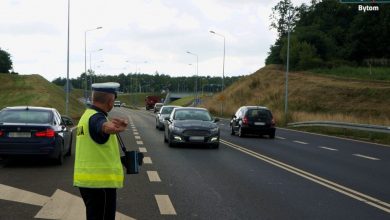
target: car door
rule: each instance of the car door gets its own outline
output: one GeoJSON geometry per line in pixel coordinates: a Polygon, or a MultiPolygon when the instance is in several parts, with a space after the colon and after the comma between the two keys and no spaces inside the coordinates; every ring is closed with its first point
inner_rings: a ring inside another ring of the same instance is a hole
{"type": "Polygon", "coordinates": [[[61,126],[61,131],[58,133],[62,133],[63,140],[64,144],[64,153],[68,151],[70,147],[71,135],[72,135],[71,130],[72,124],[73,124],[70,118],[63,116],[61,116],[58,114],[60,126],[61,126]]]}
{"type": "Polygon", "coordinates": [[[234,115],[232,119],[232,127],[234,131],[237,131],[238,130],[239,122],[240,115],[242,108],[239,108],[235,114],[234,115]]]}

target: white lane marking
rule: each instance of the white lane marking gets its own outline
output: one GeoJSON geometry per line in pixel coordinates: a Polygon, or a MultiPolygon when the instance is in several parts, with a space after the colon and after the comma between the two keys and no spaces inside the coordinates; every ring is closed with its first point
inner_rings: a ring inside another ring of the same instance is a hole
{"type": "Polygon", "coordinates": [[[159,208],[161,216],[162,215],[176,215],[176,212],[168,195],[155,195],[155,198],[159,208]]]}
{"type": "Polygon", "coordinates": [[[9,186],[1,184],[0,185],[0,199],[5,200],[23,203],[40,206],[43,206],[50,198],[46,196],[40,195],[39,194],[23,190],[9,186]]]}
{"type": "Polygon", "coordinates": [[[328,147],[323,146],[319,146],[319,148],[320,148],[332,151],[338,151],[338,149],[336,149],[328,147]]]}
{"type": "Polygon", "coordinates": [[[135,136],[135,139],[141,139],[141,137],[139,136],[135,136]]]}
{"type": "Polygon", "coordinates": [[[146,153],[147,151],[148,150],[144,147],[139,147],[139,151],[143,153],[146,153]]]}
{"type": "Polygon", "coordinates": [[[139,135],[139,133],[137,132],[133,132],[134,135],[139,135]]]}
{"type": "Polygon", "coordinates": [[[301,144],[307,145],[308,143],[295,140],[294,142],[293,140],[293,142],[301,144]]]}
{"type": "Polygon", "coordinates": [[[147,175],[148,175],[150,183],[151,182],[161,182],[161,180],[157,172],[158,171],[147,171],[147,175]]]}
{"type": "Polygon", "coordinates": [[[135,142],[139,145],[143,145],[143,141],[137,141],[135,142]]]}
{"type": "Polygon", "coordinates": [[[354,156],[363,158],[373,160],[380,160],[380,159],[372,157],[359,154],[353,154],[354,156]]]}
{"type": "Polygon", "coordinates": [[[223,126],[225,125],[223,124],[219,124],[223,126]]]}
{"type": "Polygon", "coordinates": [[[143,163],[148,164],[152,164],[152,161],[150,157],[144,157],[143,159],[143,163]]]}
{"type": "Polygon", "coordinates": [[[276,138],[281,140],[285,140],[286,138],[278,136],[276,136],[276,138]]]}

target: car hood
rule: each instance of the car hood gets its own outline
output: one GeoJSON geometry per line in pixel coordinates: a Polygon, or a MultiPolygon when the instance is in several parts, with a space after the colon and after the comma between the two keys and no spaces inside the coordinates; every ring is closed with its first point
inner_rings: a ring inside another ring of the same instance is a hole
{"type": "Polygon", "coordinates": [[[175,121],[174,124],[175,127],[184,128],[214,128],[218,127],[216,124],[211,121],[207,121],[191,120],[184,120],[182,121],[175,121]]]}

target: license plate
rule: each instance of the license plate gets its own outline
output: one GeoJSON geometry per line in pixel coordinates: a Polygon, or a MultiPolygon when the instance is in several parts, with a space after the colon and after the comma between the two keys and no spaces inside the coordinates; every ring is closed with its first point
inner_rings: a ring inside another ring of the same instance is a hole
{"type": "Polygon", "coordinates": [[[265,125],[265,122],[256,122],[253,124],[258,125],[265,125]]]}
{"type": "Polygon", "coordinates": [[[204,137],[200,136],[192,136],[188,138],[190,139],[188,140],[193,141],[204,141],[204,137]]]}
{"type": "Polygon", "coordinates": [[[19,138],[29,138],[31,137],[31,133],[29,132],[9,132],[8,137],[19,138]]]}

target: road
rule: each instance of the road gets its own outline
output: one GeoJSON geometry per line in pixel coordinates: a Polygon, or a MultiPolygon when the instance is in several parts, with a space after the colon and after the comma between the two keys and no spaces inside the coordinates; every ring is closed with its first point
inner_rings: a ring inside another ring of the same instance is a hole
{"type": "MultiPolygon", "coordinates": [[[[274,140],[263,137],[250,137],[242,138],[230,135],[228,122],[224,119],[219,122],[221,130],[221,144],[219,149],[196,147],[187,148],[183,147],[171,148],[163,142],[163,132],[156,130],[154,114],[143,110],[131,110],[124,108],[115,108],[110,114],[130,118],[131,124],[126,131],[121,135],[128,149],[144,151],[145,156],[144,163],[138,175],[126,175],[124,188],[118,191],[118,200],[117,211],[126,216],[137,219],[390,219],[390,147],[367,143],[282,129],[278,129],[274,140]]],[[[0,161],[0,219],[33,219],[45,206],[47,199],[60,190],[74,196],[79,196],[78,190],[72,186],[74,155],[66,159],[63,166],[55,166],[45,161],[35,160],[14,160],[0,161]],[[34,193],[27,198],[42,198],[43,204],[23,202],[22,199],[5,197],[5,186],[34,193]]],[[[70,205],[62,209],[77,209],[70,205]]]]}

